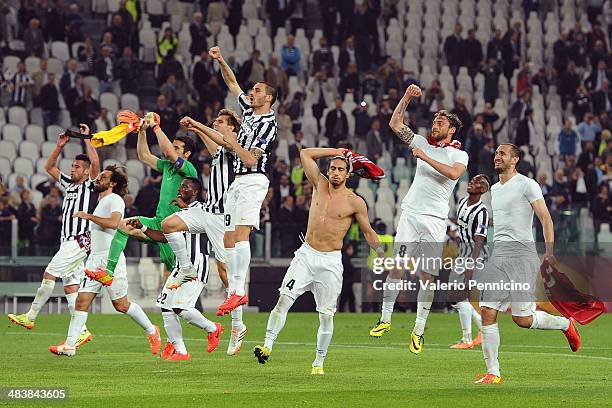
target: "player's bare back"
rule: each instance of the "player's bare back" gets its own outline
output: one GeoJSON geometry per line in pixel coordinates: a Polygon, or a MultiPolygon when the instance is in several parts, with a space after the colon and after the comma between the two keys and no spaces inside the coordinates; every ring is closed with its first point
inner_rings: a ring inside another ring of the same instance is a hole
{"type": "Polygon", "coordinates": [[[313,192],[312,203],[310,208],[306,238],[307,243],[313,248],[322,252],[327,252],[339,250],[342,248],[344,236],[345,236],[352,223],[353,216],[356,212],[355,200],[359,200],[359,197],[349,190],[345,188],[338,192],[334,192],[326,178],[321,177],[321,181],[313,192]]]}

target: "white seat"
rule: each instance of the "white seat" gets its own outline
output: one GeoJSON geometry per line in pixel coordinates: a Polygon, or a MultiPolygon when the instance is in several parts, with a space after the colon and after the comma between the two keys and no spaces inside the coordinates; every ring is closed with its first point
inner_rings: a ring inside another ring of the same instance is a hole
{"type": "Polygon", "coordinates": [[[393,205],[388,203],[385,201],[377,201],[375,205],[375,209],[376,217],[379,218],[388,225],[392,225],[394,218],[394,212],[393,205]]]}
{"type": "Polygon", "coordinates": [[[15,173],[19,173],[27,175],[31,175],[34,174],[34,167],[33,163],[30,159],[21,157],[17,157],[13,162],[13,170],[15,173]]]}
{"type": "Polygon", "coordinates": [[[34,163],[39,157],[39,151],[38,146],[35,142],[29,141],[23,141],[19,146],[19,155],[30,160],[34,163]]]}
{"type": "Polygon", "coordinates": [[[44,122],[42,114],[42,110],[40,107],[36,107],[31,109],[29,113],[30,117],[30,119],[29,123],[31,124],[35,124],[40,126],[44,126],[44,122]]]}
{"type": "Polygon", "coordinates": [[[123,166],[123,164],[117,160],[115,159],[106,159],[108,160],[104,160],[102,167],[102,168],[106,168],[108,166],[114,165],[119,166],[123,166]]]}
{"type": "Polygon", "coordinates": [[[23,130],[28,123],[27,112],[25,108],[18,106],[13,106],[8,109],[8,122],[19,126],[23,130]]]}
{"type": "Polygon", "coordinates": [[[30,56],[25,59],[25,64],[26,70],[30,75],[40,69],[40,58],[35,56],[30,56]]]}
{"type": "Polygon", "coordinates": [[[4,181],[12,172],[12,168],[10,160],[6,157],[0,156],[0,175],[4,181]]]}
{"type": "Polygon", "coordinates": [[[375,197],[374,193],[371,188],[366,184],[368,183],[360,183],[360,184],[356,190],[356,193],[362,197],[366,202],[370,208],[374,208],[373,207],[375,203],[375,197]]]}
{"type": "Polygon", "coordinates": [[[137,112],[140,110],[139,99],[137,95],[130,93],[126,93],[121,96],[121,108],[129,110],[133,112],[137,112]]]}
{"type": "Polygon", "coordinates": [[[138,194],[140,187],[140,182],[135,177],[129,176],[128,179],[128,190],[131,195],[135,196],[138,194]]]}
{"type": "Polygon", "coordinates": [[[382,201],[383,201],[391,205],[395,204],[395,195],[390,187],[382,187],[382,186],[378,189],[377,194],[377,202],[382,201]]]}
{"type": "Polygon", "coordinates": [[[276,156],[280,159],[284,159],[288,164],[289,162],[288,145],[288,141],[285,139],[282,138],[278,139],[278,144],[276,150],[276,156]]]}
{"type": "Polygon", "coordinates": [[[21,142],[23,140],[22,131],[20,127],[14,124],[8,123],[3,126],[2,131],[2,140],[8,141],[12,142],[17,147],[21,142]]]}
{"type": "Polygon", "coordinates": [[[67,43],[63,41],[53,41],[51,44],[51,56],[52,56],[64,62],[68,61],[70,58],[70,52],[67,43]]]}
{"type": "Polygon", "coordinates": [[[4,57],[3,62],[3,69],[10,72],[16,72],[16,69],[18,64],[21,60],[20,58],[12,55],[9,55],[4,57]]]}
{"type": "Polygon", "coordinates": [[[59,166],[60,171],[66,174],[70,174],[71,169],[73,161],[74,161],[73,158],[67,159],[69,158],[64,158],[59,161],[59,166]]]}
{"type": "Polygon", "coordinates": [[[54,73],[58,79],[59,81],[59,79],[63,73],[64,69],[64,62],[56,58],[50,58],[46,61],[48,62],[48,71],[54,73]]]}
{"type": "MultiPolygon", "coordinates": [[[[46,158],[50,156],[52,151],[54,150],[56,146],[56,142],[47,141],[42,144],[41,149],[41,157],[42,157],[46,158]]],[[[61,153],[60,156],[61,158],[61,153]]]]}
{"type": "Polygon", "coordinates": [[[90,75],[91,76],[86,76],[83,80],[84,85],[92,90],[92,94],[94,98],[94,99],[98,99],[99,95],[99,81],[97,77],[90,75]]]}
{"type": "Polygon", "coordinates": [[[41,126],[34,124],[28,124],[25,129],[25,140],[34,142],[37,146],[41,146],[45,142],[45,138],[43,129],[41,126]]]}
{"type": "Polygon", "coordinates": [[[164,13],[164,8],[162,2],[158,0],[148,0],[145,2],[146,8],[146,13],[152,15],[163,15],[164,13]]]}
{"type": "Polygon", "coordinates": [[[131,159],[133,160],[128,160],[125,164],[127,173],[131,176],[136,178],[140,181],[144,180],[145,174],[145,169],[143,163],[138,160],[135,160],[131,159]]]}
{"type": "Polygon", "coordinates": [[[46,174],[45,166],[48,159],[48,157],[42,157],[38,159],[35,164],[36,172],[42,174],[46,174]]]}
{"type": "Polygon", "coordinates": [[[119,108],[119,102],[117,96],[114,94],[109,92],[105,92],[100,95],[99,102],[101,107],[105,107],[108,110],[112,112],[118,112],[119,108]]]}
{"type": "Polygon", "coordinates": [[[58,139],[59,135],[63,133],[64,131],[65,130],[61,127],[57,125],[51,125],[46,127],[47,140],[51,141],[55,141],[58,139]]]}
{"type": "Polygon", "coordinates": [[[83,149],[81,143],[79,142],[73,142],[71,141],[65,145],[64,149],[63,150],[65,159],[66,158],[73,159],[78,155],[83,153],[83,149]]]}
{"type": "Polygon", "coordinates": [[[33,191],[34,190],[35,190],[37,185],[41,183],[45,182],[49,179],[49,175],[41,173],[34,173],[30,179],[30,185],[33,191]]]}
{"type": "Polygon", "coordinates": [[[139,35],[141,46],[139,52],[139,56],[142,61],[146,63],[150,63],[155,62],[156,58],[156,53],[157,41],[154,32],[150,28],[140,30],[139,35]]]}

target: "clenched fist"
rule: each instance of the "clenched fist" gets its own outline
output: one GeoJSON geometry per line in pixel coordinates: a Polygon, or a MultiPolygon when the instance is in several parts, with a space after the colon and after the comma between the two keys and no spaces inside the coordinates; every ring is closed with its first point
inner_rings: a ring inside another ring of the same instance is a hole
{"type": "Polygon", "coordinates": [[[216,46],[209,49],[209,56],[214,59],[216,60],[220,60],[222,57],[220,49],[218,46],[216,46]]]}
{"type": "Polygon", "coordinates": [[[421,97],[422,93],[421,89],[416,85],[415,84],[411,84],[407,89],[405,94],[409,97],[411,98],[416,97],[421,97]]]}

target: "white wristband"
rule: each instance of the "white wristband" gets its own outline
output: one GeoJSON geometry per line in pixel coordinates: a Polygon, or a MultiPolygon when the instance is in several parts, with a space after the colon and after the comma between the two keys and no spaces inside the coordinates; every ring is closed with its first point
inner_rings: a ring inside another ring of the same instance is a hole
{"type": "Polygon", "coordinates": [[[147,226],[143,225],[141,229],[141,230],[144,234],[148,228],[147,226]]]}

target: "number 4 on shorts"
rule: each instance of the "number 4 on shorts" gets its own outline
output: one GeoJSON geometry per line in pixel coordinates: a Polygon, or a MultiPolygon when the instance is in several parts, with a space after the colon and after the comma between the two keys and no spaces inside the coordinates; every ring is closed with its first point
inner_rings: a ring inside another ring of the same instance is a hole
{"type": "Polygon", "coordinates": [[[292,290],[295,283],[295,279],[291,279],[286,285],[286,287],[290,290],[292,290]]]}

